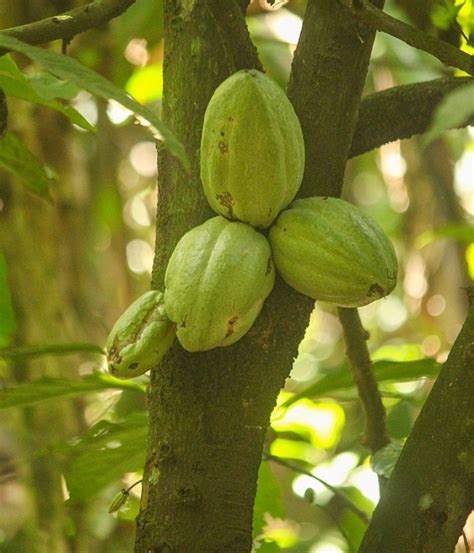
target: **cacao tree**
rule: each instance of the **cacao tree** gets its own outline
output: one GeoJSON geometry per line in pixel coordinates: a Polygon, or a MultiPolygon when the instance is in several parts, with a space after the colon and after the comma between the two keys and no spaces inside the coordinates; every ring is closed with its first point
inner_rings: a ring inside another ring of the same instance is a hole
{"type": "MultiPolygon", "coordinates": [[[[73,475],[91,451],[116,450],[109,476],[83,472],[83,479],[104,487],[123,473],[143,470],[135,543],[135,553],[227,552],[278,551],[277,541],[261,537],[263,521],[257,522],[257,483],[262,491],[269,465],[312,474],[305,466],[276,455],[271,447],[270,419],[314,310],[314,300],[288,286],[277,272],[272,292],[269,273],[253,287],[263,306],[253,325],[254,313],[234,344],[195,352],[193,342],[199,332],[212,335],[214,316],[199,320],[186,345],[183,330],[162,360],[174,334],[160,326],[142,343],[145,363],[150,359],[148,344],[166,332],[166,344],[149,366],[136,366],[134,354],[115,357],[115,375],[128,378],[151,368],[149,381],[120,381],[100,372],[69,381],[59,365],[38,365],[53,381],[21,376],[22,360],[45,354],[84,351],[103,353],[91,309],[81,306],[91,286],[102,286],[72,238],[88,232],[87,221],[99,193],[84,201],[79,190],[75,199],[59,188],[52,197],[64,209],[56,214],[66,233],[71,266],[81,266],[80,289],[69,278],[56,305],[58,280],[47,281],[48,267],[56,267],[53,250],[45,255],[32,289],[28,288],[30,273],[12,262],[17,235],[24,233],[23,223],[10,208],[1,216],[2,250],[5,254],[10,292],[0,297],[4,322],[16,319],[9,311],[29,312],[29,305],[39,305],[37,319],[54,319],[62,304],[75,313],[75,324],[59,335],[64,342],[88,342],[28,350],[23,346],[48,340],[34,324],[15,330],[5,322],[1,352],[17,381],[0,399],[0,407],[25,407],[26,424],[41,429],[60,419],[51,456],[40,456],[29,477],[38,490],[36,513],[23,546],[32,551],[103,551],[91,536],[68,540],[62,530],[67,516],[61,495],[61,474],[72,497],[81,499],[68,510],[77,537],[94,507],[86,504],[95,493],[73,475]],[[81,399],[86,392],[120,389],[123,398],[139,396],[140,409],[123,419],[88,428],[87,410],[81,399]],[[77,397],[63,412],[34,411],[31,405],[46,398],[77,397]],[[68,460],[63,469],[60,458],[68,438],[80,435],[85,449],[68,446],[68,460]],[[39,291],[43,298],[54,298],[47,313],[36,300],[39,291]],[[81,206],[75,219],[67,212],[66,205],[81,206]],[[143,384],[147,383],[147,419],[144,413],[143,384]],[[36,535],[51,536],[39,546],[36,535]],[[43,478],[52,486],[37,488],[43,478]],[[101,432],[109,441],[99,443],[101,432]]],[[[19,210],[27,212],[31,191],[49,200],[48,175],[39,163],[28,176],[22,167],[33,167],[30,152],[40,140],[28,135],[24,149],[13,133],[22,128],[16,98],[62,112],[77,126],[89,131],[91,124],[78,112],[65,109],[80,88],[105,101],[112,98],[143,120],[158,140],[158,164],[155,245],[151,289],[163,291],[171,306],[177,291],[165,280],[166,271],[188,280],[200,269],[192,266],[193,247],[174,255],[183,236],[212,218],[207,171],[218,171],[202,135],[206,110],[215,91],[229,77],[242,70],[273,72],[258,36],[247,24],[246,15],[264,9],[245,0],[166,0],[150,3],[114,0],[97,1],[84,5],[67,5],[72,11],[29,23],[16,20],[0,36],[0,48],[25,56],[48,71],[50,98],[32,79],[23,81],[9,58],[3,58],[1,85],[7,96],[9,115],[0,161],[10,172],[30,182],[29,192],[15,192],[19,210]],[[74,46],[79,34],[116,18],[131,24],[152,5],[158,6],[162,25],[149,16],[146,24],[163,28],[163,71],[151,78],[162,79],[161,115],[130,98],[122,89],[110,84],[106,58],[92,71],[86,67],[88,42],[83,43],[84,66],[75,60],[74,46]],[[62,39],[63,54],[32,46],[62,39]],[[67,83],[78,87],[70,97],[58,91],[67,83]]],[[[453,43],[426,33],[427,22],[411,5],[405,9],[416,28],[386,14],[383,0],[312,0],[289,3],[303,23],[292,59],[285,96],[279,87],[270,110],[285,111],[288,97],[301,125],[305,151],[304,173],[297,197],[340,197],[353,169],[350,160],[391,142],[425,133],[435,140],[443,129],[464,127],[473,121],[472,99],[474,63],[465,29],[457,22],[461,3],[452,2],[452,14],[424,6],[453,43]],[[364,94],[376,30],[388,34],[440,60],[444,76],[364,94]],[[450,75],[449,65],[469,76],[450,75]]],[[[466,320],[403,447],[395,451],[378,383],[383,377],[377,370],[394,368],[371,360],[368,337],[355,306],[368,302],[345,303],[337,309],[352,377],[347,366],[340,378],[350,379],[343,391],[355,384],[364,418],[363,449],[372,454],[379,476],[381,498],[369,524],[361,502],[331,487],[344,508],[364,523],[359,537],[347,540],[347,550],[414,553],[455,551],[474,499],[473,463],[474,321],[466,279],[456,285],[457,309],[466,320]],[[393,472],[387,470],[383,455],[396,462],[393,472]]],[[[108,165],[111,129],[105,105],[98,103],[97,142],[104,148],[89,170],[100,174],[99,183],[118,178],[108,165]]],[[[51,229],[44,215],[27,223],[30,231],[20,242],[32,259],[36,237],[59,247],[61,236],[47,236],[51,229]]],[[[126,315],[114,328],[108,347],[109,355],[137,342],[136,330],[126,315]]],[[[275,128],[274,135],[257,137],[272,144],[282,142],[297,167],[301,136],[275,128]]],[[[454,232],[467,234],[457,199],[439,201],[454,232]]],[[[235,234],[235,244],[228,255],[240,259],[239,244],[259,242],[269,232],[259,229],[249,237],[235,234]]],[[[433,145],[423,148],[433,180],[441,173],[433,145]]],[[[243,160],[253,154],[251,124],[239,150],[243,160]]],[[[458,244],[455,257],[464,279],[468,273],[464,245],[458,244]]],[[[120,491],[110,511],[119,510],[139,481],[120,491]]],[[[317,397],[321,379],[287,402],[317,397]]],[[[250,221],[258,227],[267,227],[290,200],[280,200],[268,220],[250,221]]],[[[440,365],[426,361],[416,376],[434,376],[440,365]]],[[[256,182],[269,163],[252,158],[256,182]]],[[[134,304],[143,327],[150,324],[147,308],[134,304]]],[[[7,181],[2,205],[10,206],[10,192],[18,183],[7,181]]],[[[207,302],[221,306],[229,299],[210,293],[207,302]]],[[[74,182],[75,163],[68,161],[63,169],[74,182]]],[[[122,258],[121,288],[133,287],[124,275],[122,258]]],[[[176,322],[184,316],[169,309],[169,317],[176,322]]],[[[194,305],[190,286],[186,317],[194,305]]],[[[294,551],[310,551],[308,543],[294,546],[294,551]]],[[[104,187],[109,202],[114,204],[115,193],[104,187]]],[[[59,157],[75,160],[73,148],[59,157]]],[[[224,227],[242,224],[219,219],[224,227]]],[[[388,244],[385,251],[393,264],[393,254],[388,244]]],[[[232,284],[242,286],[236,272],[232,284]]],[[[403,10],[403,1],[389,5],[403,10]]],[[[270,94],[256,100],[269,103],[270,94]]],[[[25,128],[35,124],[25,116],[25,128]]],[[[123,236],[117,249],[125,250],[123,236]]]]}

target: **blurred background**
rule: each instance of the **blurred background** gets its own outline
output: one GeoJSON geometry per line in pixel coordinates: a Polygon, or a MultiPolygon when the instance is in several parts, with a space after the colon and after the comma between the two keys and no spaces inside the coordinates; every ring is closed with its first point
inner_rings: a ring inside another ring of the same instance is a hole
{"type": "MultiPolygon", "coordinates": [[[[116,102],[99,100],[69,82],[59,81],[20,55],[0,57],[0,85],[8,95],[10,140],[21,154],[15,163],[0,151],[0,213],[0,347],[10,348],[13,354],[0,360],[0,552],[97,553],[132,552],[140,484],[125,495],[119,491],[139,482],[144,461],[147,426],[145,389],[149,376],[119,384],[107,380],[100,350],[114,321],[133,300],[149,289],[153,257],[157,167],[155,142],[145,127],[134,124],[130,113],[116,102]],[[11,82],[23,79],[37,96],[21,95],[11,82]],[[16,385],[19,392],[9,404],[2,391],[16,385]],[[116,495],[123,500],[120,508],[109,514],[109,508],[116,495]],[[64,106],[71,106],[76,111],[65,113],[64,106]]],[[[474,211],[474,127],[435,135],[429,144],[421,137],[390,144],[348,162],[343,196],[376,219],[394,243],[401,268],[397,288],[391,296],[359,310],[370,336],[369,345],[387,413],[391,445],[372,460],[362,442],[364,418],[345,360],[341,328],[334,307],[317,303],[287,383],[273,415],[260,474],[254,521],[257,552],[285,551],[289,553],[354,553],[379,496],[376,472],[387,476],[460,329],[468,308],[464,289],[474,276],[474,250],[472,222],[474,211]]],[[[139,0],[124,14],[105,27],[79,35],[68,47],[69,53],[160,114],[163,49],[161,1],[139,0]]],[[[263,0],[250,2],[248,26],[267,72],[285,88],[305,9],[305,0],[277,1],[273,7],[263,0]]],[[[364,94],[399,85],[458,74],[435,59],[387,35],[377,35],[364,94]]],[[[474,28],[473,1],[387,0],[385,11],[474,54],[468,40],[474,28]]],[[[0,0],[1,21],[4,28],[31,22],[79,6],[83,1],[24,0],[15,3],[0,0]]],[[[474,525],[467,523],[466,537],[474,551],[474,525]]],[[[51,49],[60,53],[62,44],[53,43],[51,49]]],[[[462,539],[456,553],[467,550],[462,539]]]]}

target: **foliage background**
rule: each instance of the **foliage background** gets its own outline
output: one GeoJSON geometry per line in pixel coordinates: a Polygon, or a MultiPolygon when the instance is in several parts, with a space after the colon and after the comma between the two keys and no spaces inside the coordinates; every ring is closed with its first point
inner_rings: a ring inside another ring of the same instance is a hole
{"type": "MultiPolygon", "coordinates": [[[[147,424],[145,391],[148,376],[126,383],[107,376],[100,350],[115,319],[133,299],[148,289],[153,257],[156,192],[156,149],[150,129],[133,124],[130,114],[116,102],[91,95],[86,77],[80,84],[56,78],[23,55],[0,57],[0,84],[8,98],[9,132],[0,144],[0,324],[0,347],[10,348],[0,361],[3,390],[0,397],[0,552],[35,551],[131,552],[140,486],[133,487],[125,505],[112,515],[107,511],[115,495],[138,480],[144,463],[147,424]]],[[[397,289],[390,297],[361,309],[361,317],[371,336],[369,343],[386,409],[392,446],[374,461],[379,474],[389,471],[459,330],[467,310],[463,289],[474,275],[474,244],[469,220],[473,214],[474,134],[472,129],[434,133],[429,144],[422,136],[391,144],[352,160],[347,169],[343,196],[376,219],[395,244],[401,268],[397,289]]],[[[345,361],[341,330],[335,310],[330,305],[317,304],[285,390],[281,394],[268,435],[254,515],[256,546],[261,551],[336,553],[356,550],[366,524],[346,502],[370,515],[378,498],[378,481],[363,443],[363,414],[345,361]]],[[[76,37],[67,51],[159,115],[162,90],[163,47],[161,2],[140,1],[108,26],[76,37]]],[[[285,87],[305,7],[299,0],[271,7],[254,1],[249,10],[248,25],[267,72],[285,87]]],[[[365,94],[398,85],[455,74],[431,57],[385,35],[377,35],[365,94]]],[[[472,52],[467,42],[474,20],[473,2],[413,2],[389,1],[385,10],[472,52]]],[[[75,6],[29,0],[17,11],[7,2],[0,2],[5,28],[38,19],[75,6]]],[[[465,96],[442,114],[448,120],[470,97],[465,96]]],[[[51,49],[59,53],[62,45],[53,42],[51,49]]]]}

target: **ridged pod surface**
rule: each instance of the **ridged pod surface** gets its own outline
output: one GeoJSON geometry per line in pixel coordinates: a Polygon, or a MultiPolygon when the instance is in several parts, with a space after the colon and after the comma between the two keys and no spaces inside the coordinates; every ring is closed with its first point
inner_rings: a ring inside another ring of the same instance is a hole
{"type": "Polygon", "coordinates": [[[165,276],[165,306],[168,317],[176,323],[178,340],[185,349],[192,352],[209,350],[213,348],[231,345],[242,337],[250,328],[259,314],[265,299],[273,287],[275,273],[269,243],[265,237],[248,225],[238,222],[231,222],[219,216],[209,220],[185,234],[178,243],[169,261],[165,276]]]}
{"type": "Polygon", "coordinates": [[[209,103],[205,113],[200,154],[201,179],[206,197],[211,207],[218,213],[232,220],[237,219],[256,227],[269,227],[276,217],[294,198],[301,184],[304,166],[304,143],[300,123],[291,104],[282,89],[266,75],[256,70],[242,70],[229,77],[216,90],[209,103]]]}
{"type": "Polygon", "coordinates": [[[109,334],[106,346],[108,366],[112,375],[121,378],[132,378],[140,375],[157,365],[171,346],[175,338],[175,326],[168,318],[165,313],[163,293],[158,291],[149,291],[144,294],[134,301],[118,319],[109,334]]]}
{"type": "Polygon", "coordinates": [[[345,307],[360,307],[389,294],[395,288],[397,273],[397,260],[393,246],[379,225],[355,206],[337,198],[315,197],[296,201],[281,214],[271,229],[269,238],[276,267],[283,278],[288,284],[300,292],[314,299],[328,302],[345,307]]]}

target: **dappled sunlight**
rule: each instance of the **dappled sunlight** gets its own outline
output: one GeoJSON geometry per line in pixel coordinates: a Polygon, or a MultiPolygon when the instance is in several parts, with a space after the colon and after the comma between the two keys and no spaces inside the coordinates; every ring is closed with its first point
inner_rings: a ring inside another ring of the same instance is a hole
{"type": "Polygon", "coordinates": [[[143,67],[136,70],[126,83],[126,91],[139,102],[143,104],[154,102],[161,99],[163,92],[163,68],[161,63],[143,67]]]}
{"type": "Polygon", "coordinates": [[[127,262],[130,269],[132,271],[139,274],[147,272],[151,273],[153,258],[153,250],[149,243],[140,239],[134,239],[127,244],[126,248],[127,262]]]}
{"type": "MultiPolygon", "coordinates": [[[[359,462],[359,457],[356,453],[348,451],[337,455],[329,460],[318,463],[311,471],[313,475],[335,487],[344,485],[346,481],[359,462]]],[[[307,488],[314,490],[316,503],[325,505],[335,494],[322,483],[307,475],[302,474],[295,477],[292,484],[293,493],[304,499],[307,488]]]]}
{"type": "Polygon", "coordinates": [[[408,320],[408,314],[405,306],[399,298],[395,296],[390,296],[384,299],[380,303],[377,310],[377,320],[381,328],[386,332],[393,332],[402,326],[408,320]]]}
{"type": "Polygon", "coordinates": [[[470,146],[456,163],[454,172],[455,178],[455,187],[457,192],[461,198],[463,207],[472,215],[474,215],[474,142],[472,142],[470,146]]]}
{"type": "Polygon", "coordinates": [[[149,227],[151,223],[150,213],[149,212],[143,195],[137,194],[130,199],[126,204],[124,208],[125,214],[126,219],[128,224],[137,228],[144,227],[149,227]]]}
{"type": "Polygon", "coordinates": [[[340,537],[335,536],[333,537],[325,537],[321,542],[314,546],[309,550],[309,553],[347,553],[346,545],[340,537]]]}
{"type": "Polygon", "coordinates": [[[126,121],[133,116],[132,112],[114,100],[109,100],[107,107],[107,115],[109,119],[114,125],[118,125],[122,124],[126,121]]]}
{"type": "Polygon", "coordinates": [[[347,483],[352,485],[359,489],[360,492],[375,505],[376,505],[380,498],[380,494],[378,478],[369,465],[368,460],[364,465],[355,469],[348,478],[347,483]]]}
{"type": "MultiPolygon", "coordinates": [[[[92,95],[85,91],[81,91],[72,102],[72,104],[74,107],[90,124],[96,126],[98,118],[98,114],[97,103],[95,99],[92,95]]],[[[79,127],[76,127],[78,131],[83,132],[79,127]]]]}
{"type": "Polygon", "coordinates": [[[154,177],[157,173],[157,155],[155,143],[150,141],[143,141],[135,144],[130,151],[129,157],[131,165],[140,176],[147,177],[154,177]]]}
{"type": "Polygon", "coordinates": [[[405,342],[399,342],[392,344],[387,344],[374,351],[371,356],[373,361],[376,361],[380,359],[390,359],[396,361],[410,361],[423,358],[423,353],[420,344],[405,342]]]}
{"type": "Polygon", "coordinates": [[[144,67],[148,61],[150,56],[147,47],[147,42],[145,39],[135,38],[130,40],[125,49],[124,55],[128,62],[135,66],[144,67]]]}
{"type": "Polygon", "coordinates": [[[392,207],[396,212],[401,213],[405,212],[408,208],[410,203],[407,188],[404,179],[406,168],[406,162],[401,154],[399,141],[382,146],[379,151],[379,161],[382,174],[387,185],[387,189],[389,194],[389,199],[392,207]]]}
{"type": "Polygon", "coordinates": [[[271,419],[271,425],[274,430],[278,432],[294,432],[309,440],[313,446],[328,449],[335,446],[339,439],[344,424],[345,418],[344,410],[338,404],[326,402],[314,403],[309,400],[303,399],[296,402],[286,409],[277,409],[274,413],[271,419]]]}
{"type": "Polygon", "coordinates": [[[466,259],[468,266],[470,278],[474,280],[474,244],[470,244],[466,250],[466,259]]]}

